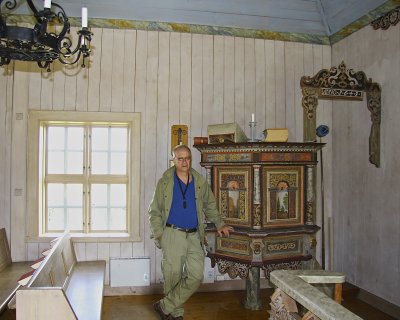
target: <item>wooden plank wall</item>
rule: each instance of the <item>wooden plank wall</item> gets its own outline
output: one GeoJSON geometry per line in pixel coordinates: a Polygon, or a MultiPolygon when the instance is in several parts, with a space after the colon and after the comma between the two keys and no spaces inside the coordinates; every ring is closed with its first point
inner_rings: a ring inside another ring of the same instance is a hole
{"type": "Polygon", "coordinates": [[[396,196],[400,191],[399,179],[400,171],[399,161],[400,155],[398,143],[400,116],[399,109],[400,93],[398,80],[400,75],[400,23],[385,30],[373,30],[372,26],[367,26],[334,45],[332,51],[332,64],[337,66],[341,61],[345,61],[347,67],[357,71],[364,71],[367,77],[380,84],[382,92],[381,143],[381,168],[376,168],[368,162],[368,140],[371,125],[370,114],[365,100],[361,102],[352,102],[338,101],[333,104],[334,142],[333,146],[334,180],[333,198],[334,246],[334,267],[336,271],[345,272],[348,281],[367,291],[400,307],[400,235],[400,202],[396,196]]]}
{"type": "MultiPolygon", "coordinates": [[[[82,260],[123,256],[151,256],[151,282],[158,282],[160,275],[160,253],[149,238],[147,211],[157,180],[169,165],[170,153],[170,127],[174,124],[185,124],[189,126],[189,143],[192,144],[194,136],[206,136],[208,125],[236,121],[249,137],[250,113],[255,113],[258,138],[266,127],[288,127],[290,131],[290,141],[302,141],[302,123],[301,92],[299,84],[301,75],[314,75],[320,68],[330,68],[331,48],[327,46],[224,36],[148,31],[101,29],[93,29],[91,68],[82,70],[80,66],[68,68],[58,64],[54,65],[55,72],[47,74],[31,63],[17,62],[6,67],[0,76],[0,169],[0,222],[11,234],[13,261],[36,259],[46,243],[25,242],[24,234],[25,218],[27,115],[29,109],[51,110],[140,112],[142,117],[141,146],[141,194],[140,201],[142,242],[80,243],[76,244],[78,257],[82,260]]],[[[194,150],[194,167],[201,171],[199,151],[194,150]]],[[[326,122],[331,120],[330,111],[325,111],[319,117],[326,122]]]]}

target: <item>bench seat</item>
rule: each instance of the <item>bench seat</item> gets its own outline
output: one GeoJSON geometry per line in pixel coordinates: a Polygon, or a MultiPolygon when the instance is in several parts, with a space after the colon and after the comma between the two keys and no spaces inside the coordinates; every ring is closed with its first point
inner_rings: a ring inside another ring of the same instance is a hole
{"type": "Polygon", "coordinates": [[[30,265],[33,263],[29,262],[13,262],[11,256],[10,248],[8,242],[5,228],[1,228],[0,231],[0,314],[6,307],[10,300],[14,297],[15,293],[20,286],[18,282],[21,276],[27,273],[31,270],[30,265]]]}
{"type": "Polygon", "coordinates": [[[106,265],[105,261],[86,261],[82,262],[77,262],[74,267],[65,293],[78,319],[93,320],[101,318],[102,305],[104,285],[104,272],[106,265]]]}
{"type": "Polygon", "coordinates": [[[48,319],[67,320],[101,320],[106,261],[77,261],[70,234],[66,233],[56,241],[49,253],[35,272],[25,287],[19,289],[16,293],[16,320],[44,320],[48,319]]]}
{"type": "Polygon", "coordinates": [[[8,302],[12,299],[16,291],[20,286],[18,282],[19,278],[24,274],[31,270],[30,266],[32,262],[12,262],[4,268],[0,273],[0,312],[4,310],[7,306],[8,302]]]}

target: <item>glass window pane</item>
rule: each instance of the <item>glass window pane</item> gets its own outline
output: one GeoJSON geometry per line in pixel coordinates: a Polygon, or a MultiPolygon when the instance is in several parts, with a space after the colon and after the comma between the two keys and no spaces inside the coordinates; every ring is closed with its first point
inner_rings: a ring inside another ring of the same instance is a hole
{"type": "Polygon", "coordinates": [[[48,184],[47,189],[47,199],[48,207],[62,207],[64,204],[64,185],[62,184],[48,184]]]}
{"type": "Polygon", "coordinates": [[[111,128],[111,146],[113,151],[125,151],[127,148],[127,136],[128,132],[127,128],[111,128]]]}
{"type": "Polygon", "coordinates": [[[65,128],[63,127],[50,127],[52,126],[48,127],[48,131],[47,141],[48,145],[47,146],[49,150],[64,150],[65,146],[65,128]]]}
{"type": "Polygon", "coordinates": [[[54,151],[48,150],[48,166],[47,164],[49,174],[63,174],[64,172],[64,151],[54,151]]]}
{"type": "Polygon", "coordinates": [[[83,163],[84,129],[81,127],[50,127],[48,129],[48,171],[51,174],[81,174],[83,171],[83,163]]]}
{"type": "Polygon", "coordinates": [[[112,127],[108,127],[106,128],[92,128],[92,161],[91,166],[92,170],[92,174],[126,174],[127,150],[128,132],[128,128],[112,127]]]}
{"type": "Polygon", "coordinates": [[[126,210],[122,208],[112,208],[111,211],[110,228],[111,230],[122,231],[126,230],[126,210]]]}
{"type": "Polygon", "coordinates": [[[126,174],[126,153],[113,153],[111,156],[111,174],[119,174],[123,175],[126,174]]]}
{"type": "Polygon", "coordinates": [[[126,185],[122,184],[113,184],[112,186],[111,184],[110,201],[110,206],[113,207],[121,207],[125,208],[126,204],[126,185]]]}
{"type": "Polygon", "coordinates": [[[69,127],[68,130],[67,140],[68,150],[74,150],[83,151],[84,141],[84,128],[82,127],[69,127]]]}
{"type": "Polygon", "coordinates": [[[106,184],[93,184],[91,187],[91,206],[94,207],[107,207],[108,205],[108,189],[106,184]]]}
{"type": "Polygon", "coordinates": [[[82,209],[83,193],[83,185],[81,184],[66,184],[66,206],[71,207],[77,207],[82,209]]]}
{"type": "Polygon", "coordinates": [[[53,208],[49,207],[48,210],[48,220],[47,222],[48,230],[63,230],[65,229],[64,208],[53,208]]]}
{"type": "Polygon", "coordinates": [[[92,230],[102,230],[125,231],[127,227],[126,224],[126,204],[127,198],[126,189],[127,189],[125,184],[94,184],[91,188],[91,210],[92,214],[91,221],[92,230]]]}
{"type": "Polygon", "coordinates": [[[96,151],[98,152],[92,152],[92,161],[91,170],[92,174],[107,174],[108,172],[108,156],[107,152],[100,152],[96,151]]]}
{"type": "Polygon", "coordinates": [[[70,208],[67,210],[68,226],[67,230],[68,229],[71,231],[82,231],[83,229],[83,220],[82,209],[80,208],[70,208]]]}
{"type": "Polygon", "coordinates": [[[65,173],[70,174],[82,174],[83,170],[83,152],[79,152],[69,151],[67,155],[67,164],[66,168],[65,173]]]}
{"type": "Polygon", "coordinates": [[[98,208],[92,208],[92,214],[91,229],[95,231],[100,230],[107,230],[108,228],[108,218],[107,209],[105,208],[102,209],[98,208]]]}
{"type": "Polygon", "coordinates": [[[49,231],[54,230],[63,230],[68,229],[76,231],[77,230],[83,230],[83,184],[69,184],[53,183],[47,185],[47,198],[48,215],[47,228],[49,231]]]}
{"type": "Polygon", "coordinates": [[[92,148],[93,151],[106,150],[108,150],[108,145],[109,147],[108,140],[108,128],[104,127],[102,128],[96,127],[98,128],[92,128],[91,138],[92,148]]]}

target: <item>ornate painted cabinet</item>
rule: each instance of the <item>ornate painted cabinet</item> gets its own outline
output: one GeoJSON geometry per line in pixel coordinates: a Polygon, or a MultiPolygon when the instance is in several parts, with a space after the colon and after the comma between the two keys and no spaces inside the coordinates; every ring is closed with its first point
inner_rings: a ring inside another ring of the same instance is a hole
{"type": "Polygon", "coordinates": [[[322,143],[282,143],[248,142],[246,143],[194,145],[201,153],[201,166],[205,167],[208,181],[216,197],[219,209],[226,223],[234,227],[234,231],[229,238],[220,238],[216,232],[214,225],[209,224],[206,231],[208,253],[213,265],[217,264],[220,273],[228,273],[231,278],[239,277],[246,278],[246,295],[245,308],[256,310],[261,308],[259,285],[260,271],[264,271],[267,278],[273,269],[293,269],[310,268],[307,264],[313,257],[315,249],[315,233],[320,229],[315,224],[315,196],[317,153],[322,147],[322,143]]]}

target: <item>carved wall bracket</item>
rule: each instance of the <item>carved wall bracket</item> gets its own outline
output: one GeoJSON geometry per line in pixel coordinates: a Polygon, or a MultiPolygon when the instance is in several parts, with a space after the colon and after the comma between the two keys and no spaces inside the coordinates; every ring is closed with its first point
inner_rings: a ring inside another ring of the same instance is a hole
{"type": "Polygon", "coordinates": [[[371,114],[371,119],[372,123],[369,140],[369,161],[377,167],[380,167],[380,134],[381,112],[381,89],[379,84],[372,82],[371,78],[368,79],[363,71],[355,72],[351,69],[347,69],[343,61],[338,67],[333,67],[330,69],[322,69],[314,77],[304,76],[301,78],[300,83],[303,95],[302,101],[304,126],[303,133],[304,141],[316,141],[316,111],[319,99],[328,99],[332,100],[336,99],[347,100],[363,100],[363,93],[366,92],[367,102],[367,107],[371,114]]]}
{"type": "Polygon", "coordinates": [[[394,9],[385,14],[379,18],[371,22],[371,24],[374,30],[381,29],[386,30],[391,26],[395,26],[400,20],[400,7],[398,7],[394,9]]]}

